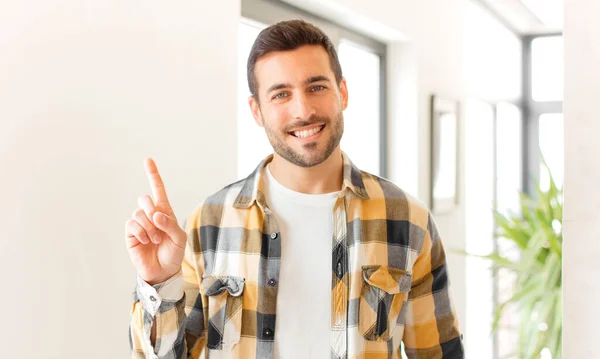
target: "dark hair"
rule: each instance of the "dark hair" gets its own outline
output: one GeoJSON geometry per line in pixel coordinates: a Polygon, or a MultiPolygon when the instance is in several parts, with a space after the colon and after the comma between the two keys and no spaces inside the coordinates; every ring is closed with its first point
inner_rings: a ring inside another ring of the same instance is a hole
{"type": "Polygon", "coordinates": [[[327,35],[317,27],[302,20],[291,20],[280,22],[266,28],[260,32],[252,47],[248,58],[247,67],[247,74],[249,90],[254,97],[258,99],[258,84],[254,70],[257,60],[261,57],[271,52],[278,51],[287,51],[296,49],[304,45],[321,45],[327,51],[329,58],[331,67],[338,85],[340,84],[342,77],[342,73],[336,50],[333,44],[327,35]]]}

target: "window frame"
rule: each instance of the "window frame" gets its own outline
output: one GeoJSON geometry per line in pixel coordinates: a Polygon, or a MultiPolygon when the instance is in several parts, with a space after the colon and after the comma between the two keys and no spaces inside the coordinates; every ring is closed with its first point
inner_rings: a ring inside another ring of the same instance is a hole
{"type": "Polygon", "coordinates": [[[533,99],[532,76],[532,43],[536,38],[563,36],[563,32],[554,32],[545,34],[527,35],[521,36],[523,48],[522,61],[522,91],[523,95],[522,102],[523,120],[523,134],[522,143],[524,152],[523,163],[523,191],[530,195],[535,195],[536,182],[534,181],[540,176],[540,172],[539,168],[540,164],[539,133],[539,117],[544,114],[557,113],[563,113],[563,101],[537,101],[533,99]]]}

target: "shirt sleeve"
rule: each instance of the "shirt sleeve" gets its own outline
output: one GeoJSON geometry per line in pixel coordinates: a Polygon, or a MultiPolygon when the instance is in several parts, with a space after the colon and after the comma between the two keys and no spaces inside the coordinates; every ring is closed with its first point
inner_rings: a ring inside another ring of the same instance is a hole
{"type": "Polygon", "coordinates": [[[154,285],[153,286],[144,281],[141,277],[137,276],[137,283],[136,292],[137,296],[145,310],[152,316],[155,316],[163,301],[175,303],[182,298],[184,293],[183,288],[183,277],[181,269],[177,274],[165,282],[154,285]]]}
{"type": "Polygon", "coordinates": [[[411,359],[464,359],[464,351],[462,336],[459,330],[457,314],[454,307],[448,276],[448,271],[444,248],[432,215],[426,211],[422,222],[426,223],[425,230],[421,231],[417,238],[412,238],[423,242],[413,267],[413,281],[407,304],[406,319],[403,341],[407,357],[411,359]]]}
{"type": "Polygon", "coordinates": [[[199,278],[202,278],[203,270],[196,254],[199,250],[199,233],[196,218],[191,217],[184,221],[184,226],[188,235],[184,258],[181,269],[177,274],[165,282],[154,285],[149,285],[138,276],[131,316],[129,331],[129,341],[131,352],[131,358],[178,359],[199,359],[204,357],[205,338],[204,303],[208,303],[199,290],[199,278]],[[156,322],[156,341],[153,347],[150,339],[152,327],[156,322]]]}

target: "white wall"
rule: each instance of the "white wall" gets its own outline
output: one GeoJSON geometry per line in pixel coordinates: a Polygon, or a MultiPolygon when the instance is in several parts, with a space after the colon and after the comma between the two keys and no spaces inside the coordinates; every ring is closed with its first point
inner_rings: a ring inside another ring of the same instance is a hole
{"type": "Polygon", "coordinates": [[[216,2],[212,1],[90,1],[70,0],[22,1],[0,1],[0,200],[0,271],[3,275],[0,307],[3,311],[0,337],[2,358],[124,358],[128,356],[127,328],[135,274],[124,245],[124,224],[135,208],[138,195],[150,192],[142,162],[145,156],[153,156],[161,171],[177,215],[181,221],[202,198],[235,178],[236,162],[236,60],[236,31],[240,10],[239,1],[216,2]]]}
{"type": "Polygon", "coordinates": [[[596,0],[567,0],[565,8],[564,43],[565,76],[564,103],[565,165],[563,231],[564,238],[563,253],[563,358],[598,358],[597,342],[600,290],[596,279],[600,277],[598,258],[600,252],[600,198],[598,187],[600,180],[600,167],[597,162],[600,157],[600,145],[597,136],[600,126],[596,104],[600,101],[600,74],[597,69],[600,58],[600,3],[596,0]]]}

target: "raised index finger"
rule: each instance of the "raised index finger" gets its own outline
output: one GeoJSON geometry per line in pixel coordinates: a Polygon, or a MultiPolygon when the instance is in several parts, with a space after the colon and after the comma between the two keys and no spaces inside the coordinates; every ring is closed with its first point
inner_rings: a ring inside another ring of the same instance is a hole
{"type": "Polygon", "coordinates": [[[151,158],[147,158],[144,162],[147,175],[150,183],[151,189],[156,205],[160,204],[170,206],[166,192],[164,184],[155,163],[151,158]]]}

